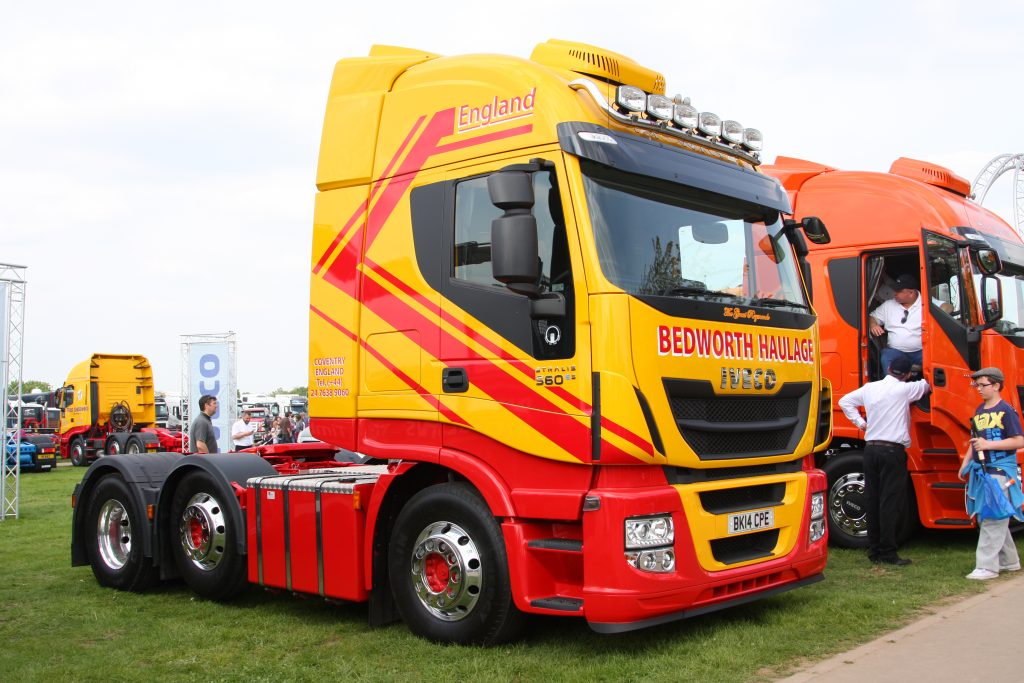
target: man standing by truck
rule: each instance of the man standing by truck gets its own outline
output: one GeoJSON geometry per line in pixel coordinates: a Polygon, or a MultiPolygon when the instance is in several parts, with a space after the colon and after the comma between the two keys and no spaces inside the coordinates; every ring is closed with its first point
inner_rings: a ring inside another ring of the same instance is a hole
{"type": "Polygon", "coordinates": [[[251,417],[251,412],[243,409],[242,418],[235,422],[232,428],[232,438],[235,450],[239,450],[253,446],[254,440],[255,426],[250,427],[251,417]]]}
{"type": "Polygon", "coordinates": [[[895,280],[893,298],[886,301],[870,313],[870,333],[876,337],[888,333],[887,346],[881,353],[881,368],[888,368],[894,359],[900,356],[906,357],[912,364],[922,365],[922,320],[921,297],[919,292],[917,279],[911,274],[902,274],[895,280]]]}
{"type": "Polygon", "coordinates": [[[218,446],[212,421],[212,416],[217,412],[218,402],[215,397],[208,395],[203,395],[199,400],[200,413],[193,422],[190,434],[190,438],[195,447],[195,453],[218,453],[218,446]]]}
{"type": "Polygon", "coordinates": [[[888,367],[888,375],[880,380],[868,383],[842,397],[838,402],[848,419],[865,432],[864,467],[864,481],[868,543],[868,559],[874,563],[884,563],[899,566],[909,565],[912,561],[897,555],[896,530],[906,508],[907,470],[906,448],[911,444],[909,433],[909,405],[923,397],[931,388],[926,380],[907,382],[912,373],[910,360],[904,356],[897,356],[888,367]],[[862,406],[866,409],[867,421],[857,411],[862,406]]]}

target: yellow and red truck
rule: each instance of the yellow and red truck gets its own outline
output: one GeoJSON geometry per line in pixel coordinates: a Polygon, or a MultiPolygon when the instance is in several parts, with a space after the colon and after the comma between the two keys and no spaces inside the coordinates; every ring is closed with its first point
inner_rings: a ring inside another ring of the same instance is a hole
{"type": "Polygon", "coordinates": [[[144,356],[133,354],[111,354],[95,353],[71,369],[64,383],[55,393],[56,403],[61,412],[58,447],[61,457],[70,459],[74,466],[84,466],[102,454],[111,455],[123,453],[134,454],[161,451],[182,451],[183,442],[180,433],[156,427],[156,413],[151,364],[144,356]]]}
{"type": "Polygon", "coordinates": [[[374,47],[368,57],[340,60],[330,88],[319,160],[311,258],[309,408],[312,433],[326,443],[273,446],[256,453],[100,459],[74,492],[73,563],[90,565],[100,583],[132,591],[177,574],[202,595],[223,600],[250,584],[369,604],[371,624],[401,619],[416,633],[435,641],[495,643],[515,637],[526,613],[584,618],[597,632],[620,632],[705,613],[819,581],[826,563],[825,476],[812,463],[831,435],[831,395],[820,373],[817,324],[799,275],[808,240],[828,239],[820,220],[785,221],[789,200],[776,182],[757,171],[761,134],[665,94],[664,77],[624,56],[587,45],[549,40],[524,59],[491,55],[448,57],[397,47],[374,47]],[[354,464],[305,457],[300,447],[347,453],[354,464]]]}
{"type": "MultiPolygon", "coordinates": [[[[919,522],[928,529],[971,529],[964,507],[964,485],[957,474],[969,436],[968,421],[980,401],[968,374],[983,367],[1000,366],[1008,380],[1003,395],[1019,411],[1024,400],[1024,244],[1016,231],[998,216],[970,199],[970,183],[943,166],[908,158],[896,159],[887,173],[845,170],[805,160],[782,157],[764,170],[781,181],[791,197],[795,216],[818,215],[828,223],[832,240],[828,245],[810,244],[813,301],[821,323],[821,357],[824,376],[830,380],[836,400],[866,382],[885,376],[879,360],[886,339],[870,336],[868,315],[891,294],[896,277],[913,274],[921,285],[923,376],[933,385],[930,399],[911,406],[911,447],[907,449],[910,489],[900,536],[907,538],[919,522]]],[[[817,462],[829,476],[829,522],[831,542],[848,547],[866,547],[863,462],[864,435],[837,410],[833,440],[817,462]]]]}

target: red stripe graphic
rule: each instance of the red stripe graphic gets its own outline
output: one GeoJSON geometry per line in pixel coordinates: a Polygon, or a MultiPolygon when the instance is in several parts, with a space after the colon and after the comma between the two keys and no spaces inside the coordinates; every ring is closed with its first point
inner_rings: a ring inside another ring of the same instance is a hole
{"type": "MultiPolygon", "coordinates": [[[[390,371],[398,377],[432,406],[452,422],[466,426],[469,426],[467,422],[448,407],[443,404],[430,392],[390,362],[377,350],[364,341],[360,344],[383,364],[390,371]]],[[[351,339],[357,342],[355,334],[311,304],[310,310],[324,320],[351,339]]]]}
{"type": "MultiPolygon", "coordinates": [[[[379,180],[372,186],[370,197],[362,203],[335,237],[314,268],[312,272],[319,274],[325,263],[333,252],[337,245],[344,237],[357,218],[362,215],[384,184],[383,180],[379,180]]],[[[389,177],[391,170],[406,148],[425,119],[425,114],[417,120],[396,152],[390,160],[380,177],[382,179],[389,177]]]]}

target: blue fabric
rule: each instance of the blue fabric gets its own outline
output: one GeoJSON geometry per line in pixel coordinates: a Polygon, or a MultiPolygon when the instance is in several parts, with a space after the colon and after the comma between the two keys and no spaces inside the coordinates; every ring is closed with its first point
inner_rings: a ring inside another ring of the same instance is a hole
{"type": "Polygon", "coordinates": [[[1011,466],[989,465],[1000,470],[1007,478],[1010,483],[1005,490],[1009,495],[1008,499],[999,482],[986,472],[984,466],[973,460],[969,463],[967,471],[969,478],[966,491],[966,506],[969,517],[977,516],[977,520],[992,519],[1005,519],[1012,516],[1019,521],[1024,521],[1024,512],[1021,507],[1024,503],[1024,495],[1018,475],[1016,461],[1011,466]]]}
{"type": "MultiPolygon", "coordinates": [[[[985,408],[983,403],[978,407],[974,416],[971,421],[972,435],[991,441],[997,441],[1023,434],[1020,420],[1014,408],[1004,400],[1000,400],[996,405],[990,408],[985,408]]],[[[1002,468],[1013,473],[1007,475],[1016,480],[1016,451],[984,451],[984,463],[1002,468]]],[[[975,457],[980,460],[979,454],[975,452],[975,457]]]]}
{"type": "Polygon", "coordinates": [[[886,346],[881,353],[881,368],[883,373],[887,373],[892,361],[896,358],[901,356],[905,357],[913,364],[922,366],[923,362],[922,358],[923,354],[921,350],[911,352],[907,352],[892,348],[886,346]]]}

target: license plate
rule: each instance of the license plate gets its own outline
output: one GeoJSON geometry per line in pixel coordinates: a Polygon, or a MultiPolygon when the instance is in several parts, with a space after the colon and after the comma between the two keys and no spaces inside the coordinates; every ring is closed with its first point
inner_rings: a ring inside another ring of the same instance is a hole
{"type": "Polygon", "coordinates": [[[767,509],[730,514],[728,517],[728,524],[727,533],[730,535],[774,528],[774,508],[767,509]]]}
{"type": "Polygon", "coordinates": [[[55,456],[53,455],[55,454],[38,454],[37,456],[37,460],[53,460],[55,456]]]}

